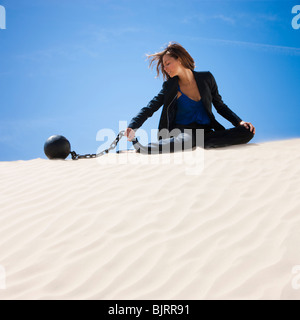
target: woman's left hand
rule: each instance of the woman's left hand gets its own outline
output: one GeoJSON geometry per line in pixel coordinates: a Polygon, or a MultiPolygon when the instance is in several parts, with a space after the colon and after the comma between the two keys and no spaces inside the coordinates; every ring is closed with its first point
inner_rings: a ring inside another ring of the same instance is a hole
{"type": "Polygon", "coordinates": [[[250,131],[254,133],[252,134],[255,134],[255,127],[249,122],[241,121],[240,124],[241,125],[245,126],[248,130],[250,127],[250,131]]]}

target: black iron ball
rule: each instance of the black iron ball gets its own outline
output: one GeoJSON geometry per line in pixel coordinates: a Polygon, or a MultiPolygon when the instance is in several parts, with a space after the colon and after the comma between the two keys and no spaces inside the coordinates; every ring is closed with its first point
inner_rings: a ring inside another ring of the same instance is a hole
{"type": "Polygon", "coordinates": [[[67,158],[71,151],[71,147],[70,143],[64,136],[58,135],[54,135],[50,137],[49,137],[45,143],[44,148],[45,155],[50,159],[63,159],[63,160],[67,158]]]}

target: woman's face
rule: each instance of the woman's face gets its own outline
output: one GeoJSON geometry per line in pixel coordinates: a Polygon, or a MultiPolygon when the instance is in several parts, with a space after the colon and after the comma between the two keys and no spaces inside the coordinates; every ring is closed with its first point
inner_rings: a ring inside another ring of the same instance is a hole
{"type": "Polygon", "coordinates": [[[164,70],[168,73],[171,78],[179,74],[178,73],[178,72],[182,66],[179,61],[179,59],[176,59],[167,54],[166,53],[163,57],[163,64],[164,70]]]}

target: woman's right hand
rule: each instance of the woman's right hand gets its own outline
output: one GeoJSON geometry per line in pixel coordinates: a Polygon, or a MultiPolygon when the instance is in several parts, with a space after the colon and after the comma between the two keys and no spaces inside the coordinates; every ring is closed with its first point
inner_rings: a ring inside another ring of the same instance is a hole
{"type": "Polygon", "coordinates": [[[127,141],[128,139],[128,141],[132,141],[135,136],[135,131],[131,128],[127,128],[125,131],[124,135],[128,137],[127,141]]]}

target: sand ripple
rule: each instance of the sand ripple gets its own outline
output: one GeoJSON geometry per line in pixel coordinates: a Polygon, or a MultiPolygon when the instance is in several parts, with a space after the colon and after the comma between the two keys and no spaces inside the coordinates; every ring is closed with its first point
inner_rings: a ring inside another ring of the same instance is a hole
{"type": "MultiPolygon", "coordinates": [[[[187,174],[183,163],[132,164],[137,157],[152,157],[138,154],[108,154],[106,160],[113,160],[117,163],[101,163],[97,159],[77,161],[52,161],[36,159],[30,161],[0,162],[0,264],[6,270],[6,290],[0,288],[0,299],[300,299],[300,291],[294,286],[296,274],[292,273],[293,266],[300,265],[300,252],[298,246],[300,242],[300,165],[300,138],[204,151],[205,167],[200,175],[187,174]],[[118,163],[121,156],[125,162],[127,156],[131,158],[131,163],[118,163]]],[[[166,155],[154,155],[156,160],[166,160],[166,155]]]]}

